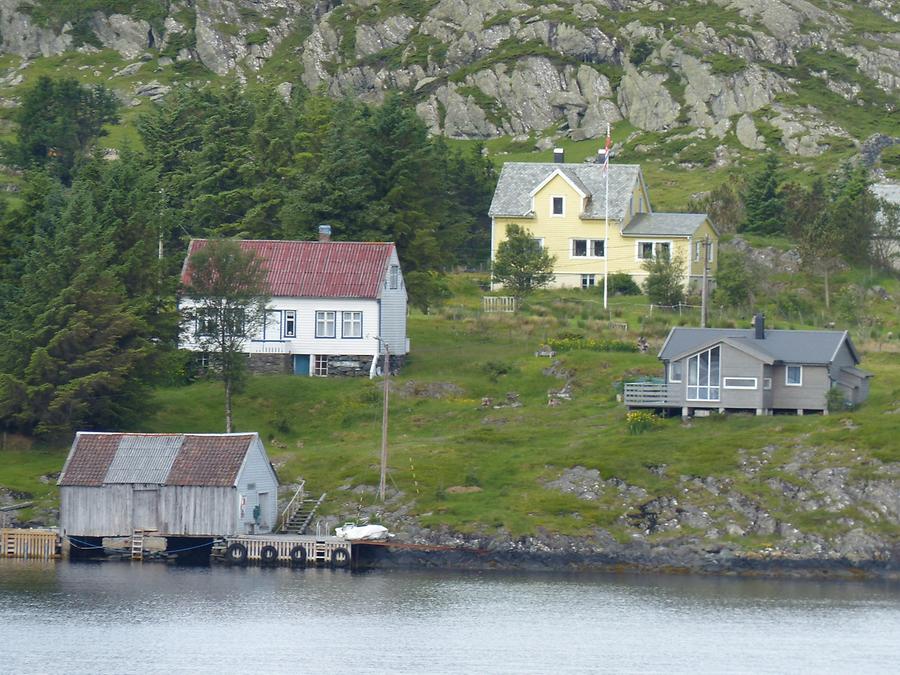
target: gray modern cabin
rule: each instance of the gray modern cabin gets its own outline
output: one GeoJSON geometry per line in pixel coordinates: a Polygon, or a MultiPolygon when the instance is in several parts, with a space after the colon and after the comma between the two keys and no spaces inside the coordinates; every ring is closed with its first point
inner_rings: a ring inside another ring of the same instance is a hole
{"type": "Polygon", "coordinates": [[[827,413],[826,396],[833,387],[840,388],[847,402],[856,405],[867,399],[871,374],[859,368],[860,359],[847,331],[767,330],[762,315],[756,315],[752,329],[672,328],[659,354],[664,367],[663,383],[645,382],[624,384],[624,403],[630,408],[680,409],[684,417],[699,411],[752,411],[760,415],[776,412],[812,412],[827,413]]]}
{"type": "Polygon", "coordinates": [[[131,536],[136,530],[153,531],[160,536],[217,536],[271,532],[276,526],[278,481],[257,433],[218,434],[139,434],[78,432],[58,482],[60,489],[60,528],[63,535],[91,537],[131,536]]]}

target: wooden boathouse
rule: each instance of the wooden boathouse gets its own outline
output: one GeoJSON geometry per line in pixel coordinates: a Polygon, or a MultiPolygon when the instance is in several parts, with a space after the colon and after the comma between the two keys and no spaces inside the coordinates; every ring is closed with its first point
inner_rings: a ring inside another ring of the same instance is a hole
{"type": "Polygon", "coordinates": [[[257,433],[212,434],[149,434],[78,432],[58,481],[60,488],[60,533],[67,538],[92,538],[134,536],[137,531],[164,537],[219,537],[272,532],[276,528],[278,480],[257,433]]]}

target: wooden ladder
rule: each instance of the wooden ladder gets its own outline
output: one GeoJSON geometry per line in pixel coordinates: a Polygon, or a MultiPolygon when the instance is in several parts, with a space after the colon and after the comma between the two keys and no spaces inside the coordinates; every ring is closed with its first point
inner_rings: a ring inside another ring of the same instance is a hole
{"type": "Polygon", "coordinates": [[[134,530],[131,541],[131,560],[141,561],[143,560],[144,546],[144,530],[134,530]]]}

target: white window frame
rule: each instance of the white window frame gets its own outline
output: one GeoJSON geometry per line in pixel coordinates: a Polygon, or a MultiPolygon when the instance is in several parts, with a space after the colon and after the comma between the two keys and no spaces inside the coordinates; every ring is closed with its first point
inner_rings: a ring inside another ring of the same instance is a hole
{"type": "Polygon", "coordinates": [[[754,377],[748,377],[730,376],[722,378],[722,387],[726,389],[733,389],[754,390],[758,390],[758,378],[754,377]],[[752,381],[754,385],[749,386],[729,384],[729,381],[736,381],[734,380],[752,381]]]}
{"type": "Polygon", "coordinates": [[[349,339],[361,339],[363,336],[363,311],[344,311],[342,314],[342,338],[349,339]],[[350,329],[348,332],[348,325],[350,329]]]}
{"type": "Polygon", "coordinates": [[[695,262],[699,262],[701,257],[701,249],[703,245],[701,241],[696,241],[694,249],[693,260],[695,262]]]}
{"type": "Polygon", "coordinates": [[[657,258],[659,253],[658,249],[660,245],[667,245],[669,249],[669,255],[671,258],[674,254],[674,245],[672,240],[639,240],[636,241],[635,256],[635,260],[640,261],[657,258]],[[651,258],[641,257],[642,245],[645,245],[650,243],[651,247],[651,258]]]}
{"type": "Polygon", "coordinates": [[[336,312],[332,310],[317,310],[315,314],[315,337],[322,339],[332,339],[336,338],[336,312]],[[329,323],[330,325],[330,334],[327,334],[329,323]]]}
{"type": "Polygon", "coordinates": [[[282,332],[284,338],[295,338],[297,334],[296,310],[285,310],[283,319],[282,332]],[[289,324],[291,326],[290,331],[288,328],[289,324]]]}
{"type": "Polygon", "coordinates": [[[772,378],[768,377],[767,377],[763,379],[764,385],[764,390],[771,390],[772,388],[772,378]]]}
{"type": "Polygon", "coordinates": [[[592,288],[596,286],[596,274],[581,274],[581,288],[586,290],[592,288]]]}
{"type": "Polygon", "coordinates": [[[679,383],[683,382],[683,373],[682,362],[679,360],[677,361],[670,362],[669,367],[669,382],[674,383],[679,383]],[[675,375],[675,366],[678,366],[680,371],[676,379],[675,375]]]}
{"type": "Polygon", "coordinates": [[[785,386],[799,387],[803,386],[803,365],[795,365],[785,365],[785,386]],[[790,372],[793,367],[799,369],[799,382],[790,382],[790,372]]]}
{"type": "Polygon", "coordinates": [[[389,289],[396,290],[400,288],[400,269],[399,265],[391,265],[389,271],[389,280],[388,285],[389,289]]]}
{"type": "Polygon", "coordinates": [[[542,250],[544,249],[544,241],[545,241],[543,237],[535,237],[534,236],[533,241],[537,243],[538,247],[542,250]]]}
{"type": "Polygon", "coordinates": [[[566,207],[566,200],[565,196],[561,195],[550,195],[550,217],[561,218],[565,217],[566,207]],[[561,209],[560,213],[556,213],[555,208],[557,198],[560,199],[561,209]]]}
{"type": "Polygon", "coordinates": [[[570,238],[570,259],[605,259],[606,243],[604,239],[596,239],[580,238],[570,238]],[[592,255],[593,244],[601,242],[605,254],[601,256],[592,255]],[[580,241],[585,242],[585,255],[576,255],[575,250],[576,242],[580,241]]]}
{"type": "Polygon", "coordinates": [[[714,252],[715,242],[711,240],[709,243],[709,246],[707,250],[707,261],[711,263],[714,259],[714,252]]]}
{"type": "Polygon", "coordinates": [[[720,400],[721,396],[721,355],[722,351],[720,346],[715,346],[695,354],[688,358],[688,381],[686,385],[686,399],[690,401],[715,402],[720,400]],[[706,381],[701,384],[700,377],[700,359],[705,355],[707,364],[706,381]],[[717,359],[717,376],[713,385],[711,362],[712,352],[718,350],[717,359]],[[691,363],[697,361],[696,383],[691,385],[691,363]],[[700,389],[707,389],[707,397],[700,397],[700,389]],[[689,394],[692,388],[697,390],[694,398],[689,394]],[[715,390],[715,398],[713,395],[713,390],[715,390]]]}
{"type": "Polygon", "coordinates": [[[312,375],[318,377],[328,377],[328,355],[314,355],[312,365],[312,375]]]}

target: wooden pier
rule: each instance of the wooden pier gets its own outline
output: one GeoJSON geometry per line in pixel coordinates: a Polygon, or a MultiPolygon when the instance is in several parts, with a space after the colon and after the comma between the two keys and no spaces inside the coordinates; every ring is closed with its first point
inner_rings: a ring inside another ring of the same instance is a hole
{"type": "Polygon", "coordinates": [[[55,530],[21,529],[4,528],[0,530],[0,557],[7,558],[42,559],[46,560],[60,557],[59,535],[55,530]]]}
{"type": "Polygon", "coordinates": [[[224,559],[231,565],[245,565],[251,562],[263,565],[290,565],[296,567],[312,566],[349,567],[352,559],[351,542],[338,537],[328,536],[277,534],[266,535],[239,535],[225,538],[224,559]]]}

